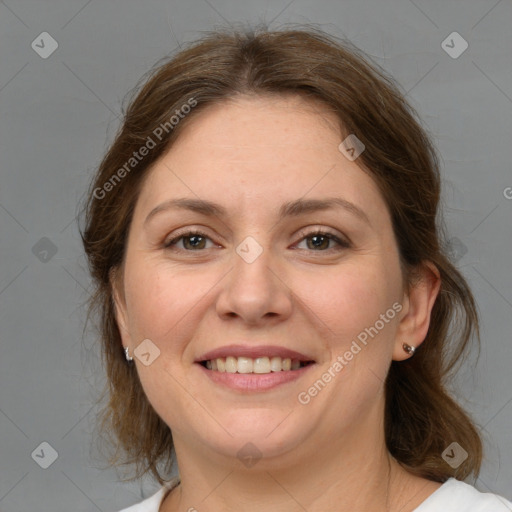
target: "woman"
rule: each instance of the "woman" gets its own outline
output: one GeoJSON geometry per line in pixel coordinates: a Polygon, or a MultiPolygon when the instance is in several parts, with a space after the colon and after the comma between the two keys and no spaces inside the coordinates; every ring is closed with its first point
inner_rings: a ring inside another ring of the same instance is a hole
{"type": "Polygon", "coordinates": [[[110,400],[102,420],[119,444],[111,461],[136,464],[138,477],[150,471],[163,487],[156,495],[126,510],[152,512],[241,510],[299,511],[509,511],[512,505],[500,496],[481,493],[461,480],[479,473],[482,456],[481,438],[471,419],[445,391],[445,377],[466,350],[479,325],[473,297],[465,281],[443,252],[441,235],[436,224],[440,187],[437,156],[426,134],[391,80],[354,48],[314,30],[249,33],[214,33],[184,50],[153,72],[127,110],[124,124],[102,162],[90,192],[83,242],[98,291],[91,302],[100,312],[110,400]],[[166,480],[175,453],[179,477],[166,480]]]}

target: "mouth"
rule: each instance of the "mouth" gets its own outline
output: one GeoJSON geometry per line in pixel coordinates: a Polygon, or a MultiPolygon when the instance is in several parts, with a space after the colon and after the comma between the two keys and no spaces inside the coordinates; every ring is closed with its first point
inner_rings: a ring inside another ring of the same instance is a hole
{"type": "Polygon", "coordinates": [[[311,370],[316,364],[315,359],[311,356],[284,347],[274,346],[232,345],[218,348],[203,354],[195,360],[196,365],[212,383],[243,393],[268,391],[299,379],[311,370]]]}
{"type": "Polygon", "coordinates": [[[313,360],[304,360],[288,358],[284,358],[277,356],[270,357],[266,356],[253,358],[240,356],[241,357],[229,356],[227,357],[221,357],[205,360],[199,362],[203,367],[214,372],[227,373],[250,374],[266,374],[284,371],[295,371],[315,363],[313,360]]]}

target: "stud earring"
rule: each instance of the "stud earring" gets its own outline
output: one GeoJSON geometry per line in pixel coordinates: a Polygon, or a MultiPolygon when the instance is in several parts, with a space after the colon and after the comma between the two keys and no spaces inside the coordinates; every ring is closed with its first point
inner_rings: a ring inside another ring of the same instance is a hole
{"type": "Polygon", "coordinates": [[[412,356],[413,355],[414,355],[416,348],[405,343],[404,342],[402,346],[405,352],[412,356]]]}
{"type": "Polygon", "coordinates": [[[133,356],[132,358],[129,354],[129,347],[125,347],[124,349],[125,355],[126,360],[129,362],[133,361],[133,356]]]}

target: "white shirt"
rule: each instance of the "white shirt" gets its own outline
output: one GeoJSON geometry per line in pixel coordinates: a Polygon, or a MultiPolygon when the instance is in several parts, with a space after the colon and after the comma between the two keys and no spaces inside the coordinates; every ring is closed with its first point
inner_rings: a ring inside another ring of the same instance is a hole
{"type": "MultiPolygon", "coordinates": [[[[413,512],[512,512],[512,503],[504,498],[495,494],[489,493],[481,493],[472,486],[456,479],[450,478],[421,504],[413,512]]],[[[159,509],[167,490],[176,486],[179,482],[178,477],[169,483],[152,496],[139,503],[119,511],[122,512],[159,512],[159,509]]]]}

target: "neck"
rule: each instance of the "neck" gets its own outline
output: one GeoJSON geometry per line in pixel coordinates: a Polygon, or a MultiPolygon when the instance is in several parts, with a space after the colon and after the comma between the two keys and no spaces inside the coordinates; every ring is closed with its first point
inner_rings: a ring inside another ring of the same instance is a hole
{"type": "Polygon", "coordinates": [[[175,439],[176,452],[180,471],[181,485],[165,499],[160,512],[171,512],[177,510],[200,510],[204,512],[240,510],[255,512],[263,508],[269,512],[300,510],[311,512],[369,510],[380,512],[399,510],[403,512],[413,511],[424,499],[440,485],[409,474],[391,457],[385,448],[384,435],[359,430],[349,437],[345,436],[326,445],[318,443],[302,446],[274,460],[261,459],[251,468],[245,468],[238,460],[227,463],[225,459],[207,456],[204,449],[197,449],[197,444],[181,442],[181,438],[175,439]]]}

